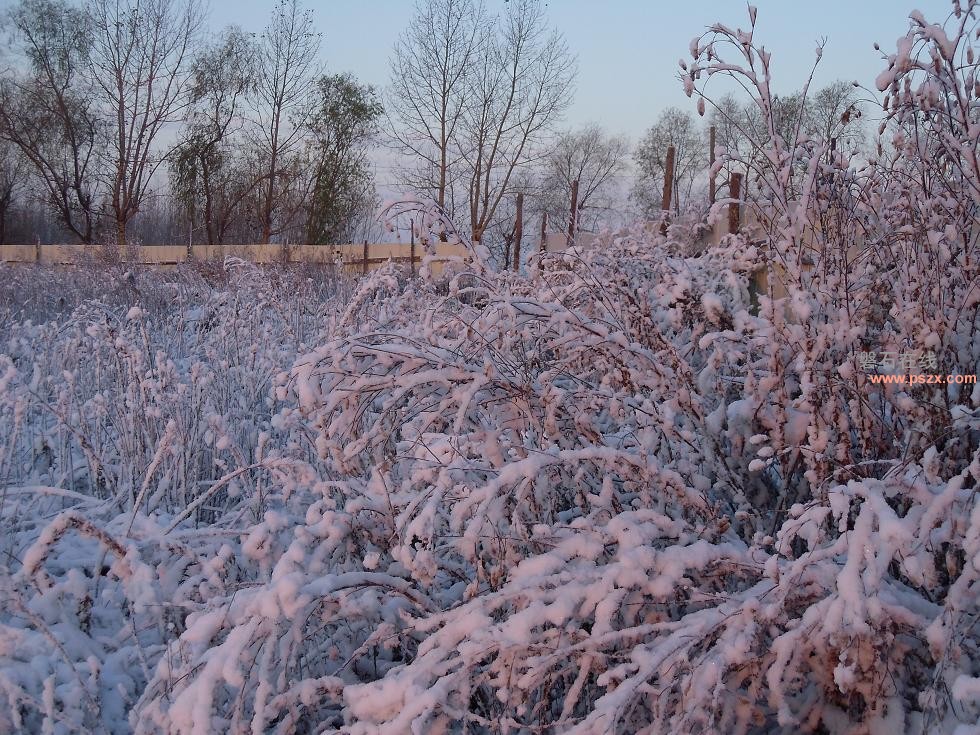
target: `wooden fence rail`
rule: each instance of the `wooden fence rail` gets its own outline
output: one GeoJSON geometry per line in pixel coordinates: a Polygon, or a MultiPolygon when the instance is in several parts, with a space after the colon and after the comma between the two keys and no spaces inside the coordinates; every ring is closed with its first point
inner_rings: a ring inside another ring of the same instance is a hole
{"type": "MultiPolygon", "coordinates": [[[[357,243],[334,245],[304,245],[253,244],[216,246],[196,245],[189,249],[185,246],[143,246],[135,248],[129,260],[137,264],[168,267],[191,260],[214,261],[230,256],[257,263],[304,263],[339,264],[351,274],[364,274],[390,261],[408,264],[414,274],[423,259],[423,250],[416,245],[414,228],[409,243],[357,243]]],[[[0,262],[17,263],[77,264],[99,259],[104,252],[101,248],[76,245],[0,245],[0,262]]],[[[581,247],[592,247],[596,241],[596,234],[578,230],[579,185],[573,180],[567,232],[549,232],[547,214],[542,217],[539,250],[546,252],[562,251],[573,243],[581,247]]],[[[743,211],[740,202],[743,175],[733,172],[728,183],[729,195],[734,201],[728,204],[727,221],[718,221],[698,244],[703,247],[720,242],[726,234],[737,233],[751,223],[750,210],[743,211]]],[[[435,246],[435,257],[429,265],[437,276],[449,261],[469,258],[465,245],[439,242],[435,246]]],[[[675,152],[672,146],[667,151],[667,171],[664,179],[662,231],[666,232],[674,186],[673,175],[675,152]]],[[[518,193],[512,261],[504,264],[504,268],[520,269],[520,250],[523,231],[523,194],[518,193]]],[[[714,200],[715,188],[712,176],[710,197],[714,200]]]]}
{"type": "MultiPolygon", "coordinates": [[[[421,263],[424,253],[413,243],[388,243],[328,245],[323,246],[259,244],[216,246],[193,246],[189,252],[187,246],[142,246],[134,248],[132,262],[143,265],[172,266],[192,260],[205,261],[223,260],[227,255],[256,263],[304,263],[339,264],[353,272],[366,272],[377,268],[390,261],[410,264],[414,272],[421,263]]],[[[100,248],[78,245],[0,245],[0,262],[10,263],[77,264],[99,259],[105,252],[100,248]]],[[[439,242],[430,268],[438,275],[452,259],[468,257],[465,246],[439,242]]]]}

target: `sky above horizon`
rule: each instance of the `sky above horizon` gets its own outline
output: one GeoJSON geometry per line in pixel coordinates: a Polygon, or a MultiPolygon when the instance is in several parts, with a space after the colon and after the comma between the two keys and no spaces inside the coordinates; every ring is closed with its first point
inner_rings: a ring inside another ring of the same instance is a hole
{"type": "MultiPolygon", "coordinates": [[[[748,26],[747,4],[730,0],[702,0],[698,2],[658,2],[651,0],[551,0],[546,3],[550,23],[565,35],[579,65],[574,101],[565,117],[564,128],[598,123],[611,132],[627,136],[635,143],[666,107],[675,106],[694,111],[694,101],[685,96],[679,79],[678,59],[690,60],[689,41],[716,21],[736,28],[748,26]]],[[[783,94],[799,90],[810,72],[819,38],[827,41],[814,81],[818,88],[840,78],[872,87],[875,76],[884,68],[883,52],[894,52],[896,39],[908,29],[908,13],[917,8],[932,22],[945,22],[953,4],[948,0],[898,0],[824,0],[820,2],[757,0],[758,20],[755,41],[763,43],[772,54],[774,91],[783,94]],[[877,41],[883,51],[873,50],[877,41]]],[[[389,85],[389,55],[394,42],[413,15],[416,0],[305,0],[322,35],[321,59],[328,73],[348,72],[381,90],[389,85]]],[[[210,27],[214,32],[232,23],[257,34],[267,23],[276,0],[204,0],[210,6],[210,27]]],[[[506,0],[484,0],[491,13],[504,9],[506,0]]],[[[13,0],[0,0],[0,12],[14,5],[13,0]]]]}
{"type": "MultiPolygon", "coordinates": [[[[679,59],[690,60],[689,41],[717,21],[731,27],[748,27],[747,4],[730,0],[702,0],[698,2],[657,2],[653,0],[550,0],[546,3],[549,22],[563,33],[579,64],[574,100],[559,127],[572,128],[595,123],[636,143],[664,109],[674,106],[695,112],[696,102],[686,97],[679,79],[679,59]]],[[[839,79],[874,88],[874,79],[885,66],[882,53],[894,52],[897,38],[906,34],[909,12],[918,8],[930,22],[945,22],[953,6],[949,0],[865,0],[826,0],[817,3],[798,0],[756,0],[758,18],[755,39],[772,53],[773,89],[778,95],[792,93],[803,85],[813,65],[818,39],[827,41],[813,81],[817,89],[839,79]]],[[[351,72],[358,79],[383,91],[390,83],[389,58],[391,48],[414,14],[416,0],[304,0],[322,37],[321,61],[327,73],[351,72]]],[[[204,0],[210,7],[209,26],[215,32],[232,23],[257,34],[266,26],[276,0],[204,0]]],[[[379,150],[373,153],[379,189],[389,193],[397,188],[390,152],[379,150]]],[[[491,13],[505,9],[505,0],[484,0],[491,13]]],[[[13,5],[13,0],[0,0],[0,13],[13,5]]]]}
{"type": "MultiPolygon", "coordinates": [[[[685,96],[678,78],[678,59],[690,59],[688,48],[691,39],[715,21],[742,27],[749,25],[745,3],[728,1],[676,2],[664,3],[647,0],[549,0],[547,13],[553,25],[565,35],[578,60],[579,74],[574,102],[566,116],[565,126],[574,127],[594,122],[636,141],[664,108],[675,106],[695,110],[694,102],[685,96]]],[[[818,88],[837,79],[856,80],[869,87],[883,67],[882,51],[894,51],[896,39],[907,31],[909,12],[918,7],[931,22],[943,22],[949,14],[952,4],[946,0],[915,0],[908,7],[894,0],[827,0],[820,2],[757,0],[758,16],[756,36],[773,54],[774,88],[777,93],[789,93],[801,87],[813,64],[817,40],[826,37],[825,53],[814,78],[818,88]],[[882,52],[874,51],[873,43],[881,43],[882,52]]],[[[413,14],[415,0],[327,0],[311,4],[318,29],[323,33],[322,59],[329,72],[350,72],[363,82],[383,88],[389,84],[388,58],[391,47],[413,14]]],[[[211,0],[211,26],[217,30],[231,22],[256,33],[266,24],[273,3],[269,0],[211,0]]],[[[490,11],[504,8],[504,0],[485,0],[490,11]]]]}
{"type": "MultiPolygon", "coordinates": [[[[571,129],[596,122],[609,132],[626,136],[634,146],[665,108],[675,106],[696,112],[696,101],[684,95],[678,60],[690,60],[689,42],[715,22],[740,28],[749,26],[747,3],[730,0],[702,0],[698,2],[659,2],[655,0],[550,0],[546,3],[549,22],[563,33],[579,64],[574,100],[559,127],[571,129]]],[[[817,3],[798,0],[755,0],[758,11],[755,39],[772,52],[773,90],[778,94],[792,93],[803,85],[813,66],[818,39],[826,39],[823,56],[813,79],[817,89],[838,79],[858,81],[873,90],[875,78],[885,66],[881,53],[895,51],[896,40],[908,30],[908,14],[918,8],[930,22],[945,22],[952,8],[950,0],[909,0],[910,6],[894,0],[826,0],[817,3]]],[[[348,72],[381,90],[390,85],[389,61],[390,49],[415,12],[416,0],[306,0],[322,37],[321,57],[328,73],[348,72]]],[[[266,24],[275,0],[210,0],[210,22],[214,31],[233,23],[248,31],[260,32],[266,24]]],[[[372,153],[378,189],[384,199],[398,191],[397,163],[389,152],[380,148],[372,153]]],[[[505,0],[483,0],[492,13],[505,9],[505,0]]],[[[624,192],[632,182],[630,173],[619,175],[624,192]]]]}

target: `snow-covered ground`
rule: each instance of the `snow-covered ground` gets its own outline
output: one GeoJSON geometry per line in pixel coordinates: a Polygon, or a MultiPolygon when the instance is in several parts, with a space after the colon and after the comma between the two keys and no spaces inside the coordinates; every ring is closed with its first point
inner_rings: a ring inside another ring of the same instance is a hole
{"type": "MultiPolygon", "coordinates": [[[[776,127],[768,54],[749,31],[716,25],[691,43],[685,88],[703,106],[712,76],[733,77],[755,96],[765,130],[750,153],[726,152],[726,165],[751,173],[754,230],[701,249],[678,226],[605,232],[590,248],[533,255],[522,273],[495,273],[479,247],[453,274],[415,278],[389,264],[358,282],[231,261],[221,270],[134,271],[29,267],[0,269],[0,732],[473,734],[590,733],[980,733],[980,387],[974,381],[980,359],[980,192],[976,8],[956,3],[944,29],[915,15],[877,84],[886,95],[878,150],[848,151],[797,130],[789,141],[776,127]],[[958,380],[888,382],[876,356],[958,380]]],[[[424,245],[450,226],[432,209],[413,219],[424,245]]]]}
{"type": "MultiPolygon", "coordinates": [[[[535,257],[527,274],[485,274],[429,284],[388,267],[353,285],[238,264],[216,285],[189,273],[105,275],[88,289],[63,284],[72,302],[46,319],[6,323],[0,344],[0,730],[7,732],[583,732],[762,732],[818,721],[837,733],[863,722],[870,733],[977,721],[976,578],[980,551],[976,392],[949,410],[944,442],[920,452],[899,428],[920,410],[926,387],[913,398],[855,372],[844,386],[835,371],[817,372],[800,343],[825,338],[820,365],[845,364],[854,341],[839,325],[787,323],[778,308],[750,306],[749,279],[760,253],[740,238],[695,257],[657,234],[632,229],[587,250],[535,257]]],[[[49,289],[66,277],[48,271],[49,289]]]]}

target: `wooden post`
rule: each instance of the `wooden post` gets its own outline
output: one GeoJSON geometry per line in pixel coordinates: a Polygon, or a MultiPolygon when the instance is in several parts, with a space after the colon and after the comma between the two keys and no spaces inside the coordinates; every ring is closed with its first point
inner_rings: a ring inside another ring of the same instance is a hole
{"type": "Polygon", "coordinates": [[[363,245],[362,266],[362,275],[366,275],[368,271],[368,243],[365,238],[363,245]]]}
{"type": "Polygon", "coordinates": [[[411,274],[414,278],[416,274],[415,262],[416,256],[416,249],[414,225],[414,220],[412,220],[411,225],[410,255],[410,262],[411,274]]]}
{"type": "Polygon", "coordinates": [[[709,133],[709,161],[710,165],[709,170],[709,205],[713,205],[716,198],[716,181],[713,169],[716,161],[716,126],[710,126],[709,133]]]}
{"type": "Polygon", "coordinates": [[[576,224],[576,219],[578,200],[578,193],[579,183],[577,179],[572,182],[571,193],[571,199],[570,214],[568,230],[566,247],[572,245],[574,241],[574,236],[576,224]]]}
{"type": "Polygon", "coordinates": [[[523,213],[524,195],[522,191],[517,194],[516,213],[516,218],[514,236],[514,251],[513,266],[515,271],[519,271],[520,267],[520,253],[523,230],[523,213]]]}
{"type": "Polygon", "coordinates": [[[661,228],[661,233],[666,234],[667,226],[673,191],[673,182],[676,152],[675,147],[671,145],[667,149],[664,178],[662,201],[663,218],[661,228]]]}
{"type": "Polygon", "coordinates": [[[539,249],[539,252],[546,252],[547,246],[547,228],[548,216],[546,212],[542,214],[541,233],[539,249]]]}
{"type": "Polygon", "coordinates": [[[730,179],[730,197],[735,200],[729,204],[728,219],[728,232],[732,234],[737,233],[739,229],[740,219],[740,203],[736,200],[740,199],[742,174],[733,172],[730,179]]]}

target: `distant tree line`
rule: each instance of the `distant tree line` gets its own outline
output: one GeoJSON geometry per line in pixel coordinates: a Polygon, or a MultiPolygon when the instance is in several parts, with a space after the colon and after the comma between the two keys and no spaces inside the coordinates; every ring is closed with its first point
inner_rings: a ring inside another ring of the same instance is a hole
{"type": "MultiPolygon", "coordinates": [[[[771,140],[761,109],[755,101],[744,101],[732,94],[721,97],[705,120],[701,122],[697,114],[674,107],[666,109],[644,135],[635,151],[636,180],[630,195],[634,210],[640,216],[655,218],[665,209],[677,212],[705,209],[709,203],[705,194],[710,155],[709,130],[714,127],[717,159],[721,160],[723,151],[728,151],[746,163],[721,165],[715,174],[719,197],[728,196],[727,186],[731,173],[742,173],[746,188],[740,193],[743,199],[753,197],[752,184],[758,177],[757,158],[771,140]],[[666,151],[671,145],[676,149],[671,202],[663,202],[666,151]]],[[[795,140],[799,129],[801,139],[834,140],[841,151],[863,150],[866,143],[857,91],[851,83],[837,81],[807,96],[800,91],[784,96],[774,96],[772,113],[776,123],[776,133],[785,141],[795,140]]]]}
{"type": "Polygon", "coordinates": [[[279,0],[264,31],[254,35],[232,26],[211,37],[204,33],[206,16],[199,0],[21,0],[6,13],[6,26],[16,55],[0,79],[0,229],[3,240],[43,238],[112,243],[121,250],[137,241],[220,243],[235,242],[328,242],[355,237],[377,205],[372,173],[367,157],[382,111],[377,91],[345,74],[326,74],[318,60],[321,40],[310,13],[296,0],[279,0]],[[16,201],[31,203],[12,217],[16,201]]]}
{"type": "MultiPolygon", "coordinates": [[[[11,54],[0,69],[0,242],[69,241],[109,244],[120,250],[137,243],[210,244],[257,242],[322,244],[372,238],[377,234],[378,183],[371,153],[375,148],[399,161],[387,186],[437,202],[472,242],[484,244],[499,259],[507,259],[515,228],[515,196],[524,194],[525,234],[545,217],[552,231],[568,229],[572,183],[578,181],[575,227],[583,229],[707,205],[708,126],[715,126],[718,149],[760,150],[766,141],[759,111],[733,96],[722,99],[706,121],[678,108],[666,109],[636,145],[593,124],[570,130],[558,127],[574,95],[577,66],[563,36],[548,24],[545,5],[537,0],[512,0],[495,16],[478,0],[421,0],[390,54],[390,83],[384,94],[348,74],[328,73],[319,60],[322,40],[311,11],[298,0],[279,0],[262,32],[250,33],[234,25],[210,34],[201,0],[19,0],[4,17],[11,54]],[[675,146],[673,202],[661,202],[667,147],[675,146]],[[759,140],[746,140],[744,130],[757,131],[759,140]]],[[[800,93],[777,99],[786,139],[796,127],[839,139],[843,147],[861,144],[860,116],[851,85],[838,83],[805,98],[800,93]]]]}

